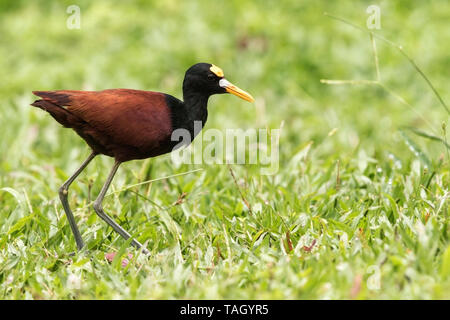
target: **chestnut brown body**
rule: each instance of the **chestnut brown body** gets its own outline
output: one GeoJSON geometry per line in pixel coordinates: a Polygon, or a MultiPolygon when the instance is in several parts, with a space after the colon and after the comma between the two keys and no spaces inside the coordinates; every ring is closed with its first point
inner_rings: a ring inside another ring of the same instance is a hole
{"type": "Polygon", "coordinates": [[[110,89],[101,91],[79,91],[69,90],[47,91],[34,91],[33,93],[43,99],[35,101],[32,105],[45,110],[51,114],[53,118],[65,127],[74,129],[89,145],[95,153],[111,156],[121,162],[137,159],[142,159],[159,155],[170,151],[170,139],[173,128],[170,108],[167,104],[165,94],[156,92],[126,89],[110,89]]]}

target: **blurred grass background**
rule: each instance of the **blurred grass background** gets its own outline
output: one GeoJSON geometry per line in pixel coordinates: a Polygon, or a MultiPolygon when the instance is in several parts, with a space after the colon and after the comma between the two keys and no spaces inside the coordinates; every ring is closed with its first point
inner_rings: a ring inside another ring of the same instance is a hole
{"type": "Polygon", "coordinates": [[[446,140],[442,125],[448,123],[448,114],[420,75],[398,51],[380,41],[376,41],[382,82],[411,105],[407,106],[379,86],[362,85],[334,86],[321,83],[320,79],[377,79],[369,34],[323,15],[326,11],[365,28],[368,5],[377,4],[381,9],[381,29],[375,32],[402,46],[429,78],[444,101],[449,101],[450,4],[446,0],[422,2],[398,1],[363,1],[343,3],[323,1],[233,1],[224,2],[200,1],[75,1],[2,1],[0,5],[0,129],[0,281],[2,298],[313,298],[448,298],[450,294],[450,261],[448,215],[449,154],[442,143],[399,130],[407,125],[446,140]],[[113,182],[116,190],[134,183],[200,168],[204,170],[129,190],[106,200],[105,209],[151,249],[153,256],[134,259],[127,268],[105,262],[104,253],[121,249],[135,252],[103,223],[87,205],[99,191],[113,160],[99,156],[71,188],[70,200],[91,253],[68,256],[76,247],[57,195],[58,188],[89,154],[87,146],[76,134],[59,126],[49,115],[28,105],[35,100],[31,90],[131,88],[164,92],[182,98],[181,86],[186,68],[197,62],[210,62],[222,67],[227,78],[256,97],[255,106],[227,95],[210,98],[207,128],[278,128],[284,122],[280,143],[280,170],[275,176],[260,176],[258,166],[233,166],[240,189],[255,209],[250,214],[226,166],[214,165],[173,167],[169,156],[124,164],[113,182]],[[67,6],[76,4],[81,8],[81,29],[67,29],[67,6]],[[376,271],[378,288],[369,285],[376,271]],[[187,199],[181,204],[172,206],[184,193],[187,199]]]}

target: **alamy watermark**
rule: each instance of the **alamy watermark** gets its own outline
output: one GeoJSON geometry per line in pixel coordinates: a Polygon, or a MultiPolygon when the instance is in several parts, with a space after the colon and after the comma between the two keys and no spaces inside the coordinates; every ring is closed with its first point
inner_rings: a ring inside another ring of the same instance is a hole
{"type": "Polygon", "coordinates": [[[379,6],[375,5],[369,5],[371,6],[367,7],[366,12],[370,15],[367,19],[366,24],[367,28],[371,30],[376,29],[378,30],[381,29],[381,11],[379,6]]]}
{"type": "Polygon", "coordinates": [[[171,154],[172,160],[175,164],[242,164],[259,165],[261,174],[266,175],[271,175],[276,173],[279,168],[279,142],[281,129],[226,129],[225,132],[217,129],[209,129],[202,131],[202,121],[194,121],[194,128],[193,137],[190,131],[186,129],[177,129],[173,131],[171,138],[176,144],[171,154]],[[196,140],[192,140],[196,136],[196,140]]]}
{"type": "Polygon", "coordinates": [[[370,290],[380,290],[381,286],[381,272],[379,266],[375,265],[372,265],[368,267],[367,272],[368,274],[372,274],[368,277],[367,282],[367,288],[370,290]]]}
{"type": "Polygon", "coordinates": [[[67,18],[66,25],[68,29],[80,29],[81,27],[81,11],[79,6],[75,5],[71,5],[67,7],[66,12],[66,13],[71,15],[67,18]]]}

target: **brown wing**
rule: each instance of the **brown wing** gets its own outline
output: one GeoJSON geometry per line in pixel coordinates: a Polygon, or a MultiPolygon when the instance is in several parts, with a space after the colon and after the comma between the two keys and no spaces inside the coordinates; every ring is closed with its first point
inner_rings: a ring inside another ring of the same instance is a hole
{"type": "Polygon", "coordinates": [[[75,122],[73,128],[89,143],[85,136],[90,136],[98,144],[104,147],[106,152],[99,151],[111,155],[122,161],[152,156],[160,154],[170,139],[172,128],[170,111],[164,94],[156,92],[125,89],[112,89],[101,91],[77,91],[69,90],[47,91],[38,91],[32,92],[44,100],[56,105],[62,107],[70,113],[88,124],[85,128],[77,128],[75,122]]]}

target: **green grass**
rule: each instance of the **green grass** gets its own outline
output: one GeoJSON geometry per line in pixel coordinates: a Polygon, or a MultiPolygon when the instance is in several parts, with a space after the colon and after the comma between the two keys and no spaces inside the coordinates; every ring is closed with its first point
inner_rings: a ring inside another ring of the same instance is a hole
{"type": "MultiPolygon", "coordinates": [[[[319,0],[310,5],[296,1],[245,2],[236,0],[218,3],[210,1],[160,2],[78,1],[82,15],[81,30],[66,29],[66,8],[74,2],[4,1],[0,6],[0,129],[0,299],[171,299],[175,298],[212,299],[440,299],[450,298],[449,153],[449,115],[427,82],[398,50],[375,38],[382,85],[360,84],[360,80],[377,80],[377,75],[370,35],[322,14],[327,11],[364,28],[370,1],[342,4],[319,0]],[[223,69],[228,78],[257,98],[255,106],[226,95],[211,97],[206,128],[279,128],[284,120],[280,143],[280,169],[274,176],[262,176],[257,165],[232,165],[231,170],[225,165],[174,165],[169,156],[123,164],[110,189],[115,192],[145,180],[158,180],[108,196],[103,204],[106,211],[150,249],[150,257],[139,254],[97,217],[89,203],[96,197],[114,161],[109,157],[97,157],[70,189],[69,198],[88,250],[69,256],[77,248],[58,196],[58,188],[89,154],[87,146],[75,133],[61,127],[45,113],[28,105],[34,100],[31,90],[130,88],[167,92],[181,98],[181,84],[186,68],[198,61],[212,62],[223,69]],[[328,85],[320,79],[358,80],[356,85],[328,85]],[[133,257],[127,267],[121,267],[121,258],[132,252],[133,257]],[[105,259],[105,253],[120,252],[111,264],[105,259]]],[[[407,1],[380,1],[382,29],[375,32],[399,45],[420,67],[445,102],[450,101],[448,88],[450,4],[444,0],[411,4],[407,1]]]]}

